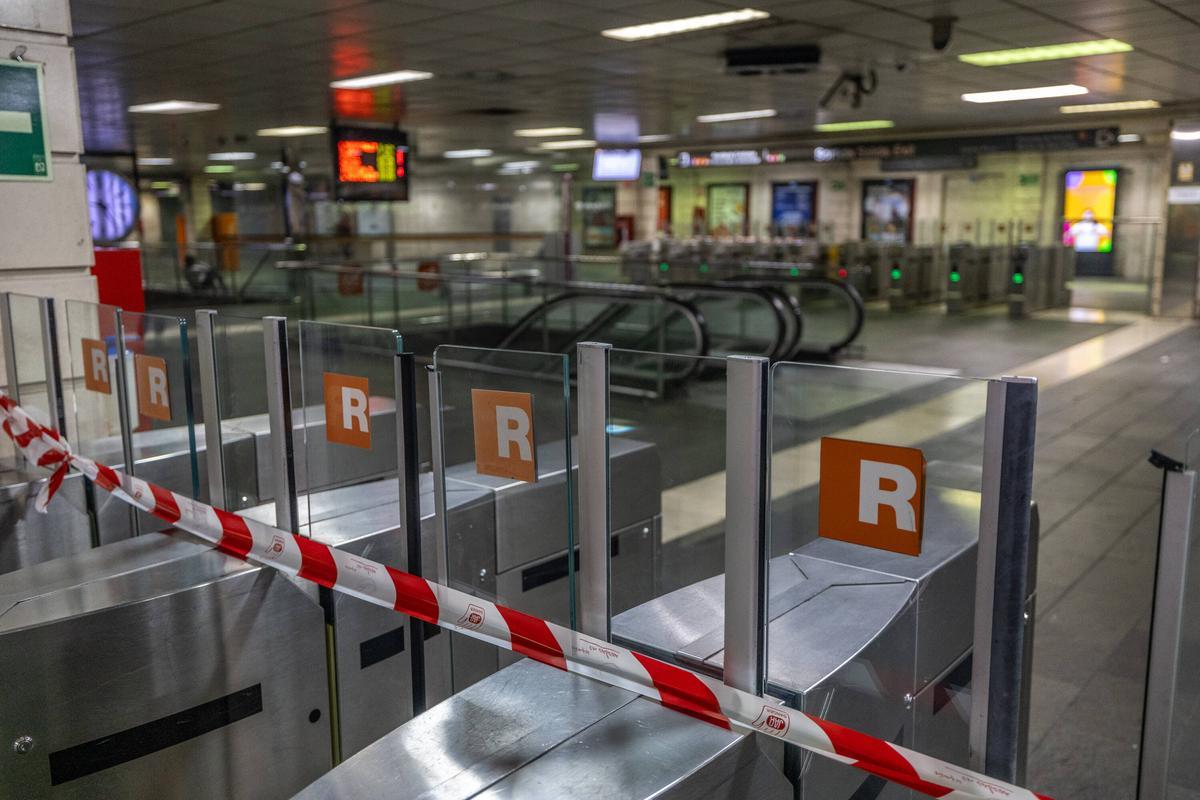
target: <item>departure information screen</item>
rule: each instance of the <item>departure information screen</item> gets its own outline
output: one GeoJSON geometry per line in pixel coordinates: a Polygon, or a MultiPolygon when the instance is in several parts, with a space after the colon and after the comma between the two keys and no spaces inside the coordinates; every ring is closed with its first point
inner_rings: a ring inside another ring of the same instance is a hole
{"type": "Polygon", "coordinates": [[[331,131],[336,179],[336,197],[343,200],[391,201],[407,201],[409,169],[407,133],[394,129],[335,126],[331,131]]]}

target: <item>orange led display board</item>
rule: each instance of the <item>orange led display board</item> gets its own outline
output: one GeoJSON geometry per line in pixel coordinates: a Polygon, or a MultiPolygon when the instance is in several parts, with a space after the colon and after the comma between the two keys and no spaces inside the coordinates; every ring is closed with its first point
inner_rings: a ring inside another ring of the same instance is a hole
{"type": "Polygon", "coordinates": [[[407,135],[402,131],[392,128],[348,127],[334,125],[331,131],[333,142],[333,158],[336,176],[336,194],[338,199],[349,200],[406,201],[408,197],[408,177],[409,169],[407,135]]]}

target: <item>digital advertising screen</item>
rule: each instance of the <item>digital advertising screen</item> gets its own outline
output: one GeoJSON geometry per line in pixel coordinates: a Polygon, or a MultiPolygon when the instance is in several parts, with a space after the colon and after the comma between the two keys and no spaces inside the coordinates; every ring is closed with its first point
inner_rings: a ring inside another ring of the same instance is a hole
{"type": "Polygon", "coordinates": [[[1079,253],[1111,253],[1113,249],[1113,234],[1118,176],[1117,169],[1067,170],[1064,179],[1063,227],[1062,241],[1079,253]]]}
{"type": "Polygon", "coordinates": [[[905,243],[911,240],[915,187],[915,183],[911,178],[890,180],[869,180],[863,182],[861,234],[864,240],[885,243],[905,243]]]}
{"type": "Polygon", "coordinates": [[[708,234],[720,237],[746,235],[748,230],[749,183],[731,183],[729,184],[710,184],[707,188],[707,216],[708,234]]]}
{"type": "Polygon", "coordinates": [[[331,127],[336,198],[341,200],[386,201],[407,201],[409,197],[409,166],[407,133],[393,128],[335,126],[331,127]]]}
{"type": "Polygon", "coordinates": [[[594,154],[593,173],[593,180],[600,181],[631,181],[636,180],[640,177],[641,169],[641,151],[636,149],[597,149],[594,154]]]}
{"type": "Polygon", "coordinates": [[[771,226],[773,235],[788,237],[807,237],[815,234],[817,184],[813,182],[792,182],[772,184],[771,226]]]}

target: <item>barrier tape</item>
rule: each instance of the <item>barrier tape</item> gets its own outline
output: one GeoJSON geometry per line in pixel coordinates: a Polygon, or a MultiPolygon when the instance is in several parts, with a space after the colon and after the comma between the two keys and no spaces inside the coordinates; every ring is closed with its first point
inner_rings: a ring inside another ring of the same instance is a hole
{"type": "Polygon", "coordinates": [[[123,473],[75,453],[57,433],[38,424],[5,393],[0,390],[0,412],[3,428],[32,463],[55,470],[35,499],[35,508],[43,513],[71,466],[113,495],[208,542],[227,555],[257,563],[518,653],[543,663],[628,690],[716,726],[757,731],[937,798],[1051,799],[817,717],[780,706],[779,702],[728,687],[719,681],[384,565],[216,508],[123,473]]]}

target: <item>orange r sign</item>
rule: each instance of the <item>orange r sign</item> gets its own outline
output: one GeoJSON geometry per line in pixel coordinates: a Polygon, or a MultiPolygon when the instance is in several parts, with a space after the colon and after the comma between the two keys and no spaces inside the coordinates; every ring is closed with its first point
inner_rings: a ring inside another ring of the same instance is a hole
{"type": "Polygon", "coordinates": [[[85,387],[91,391],[107,394],[111,394],[111,383],[109,373],[109,363],[106,344],[102,341],[84,338],[82,342],[82,347],[84,378],[85,387]]]}
{"type": "Polygon", "coordinates": [[[533,396],[528,393],[472,389],[472,408],[477,472],[481,474],[510,478],[531,483],[537,481],[536,449],[533,426],[533,396]]]}
{"type": "Polygon", "coordinates": [[[326,435],[329,442],[370,450],[371,442],[369,403],[369,382],[367,377],[356,376],[327,372],[323,375],[326,428],[326,435]]]}
{"type": "Polygon", "coordinates": [[[138,410],[141,415],[164,421],[171,421],[167,366],[163,358],[139,354],[135,354],[135,366],[138,410]]]}
{"type": "Polygon", "coordinates": [[[921,449],[901,447],[823,437],[820,451],[819,536],[915,556],[920,554],[923,523],[923,506],[925,483],[925,459],[921,449]]]}

